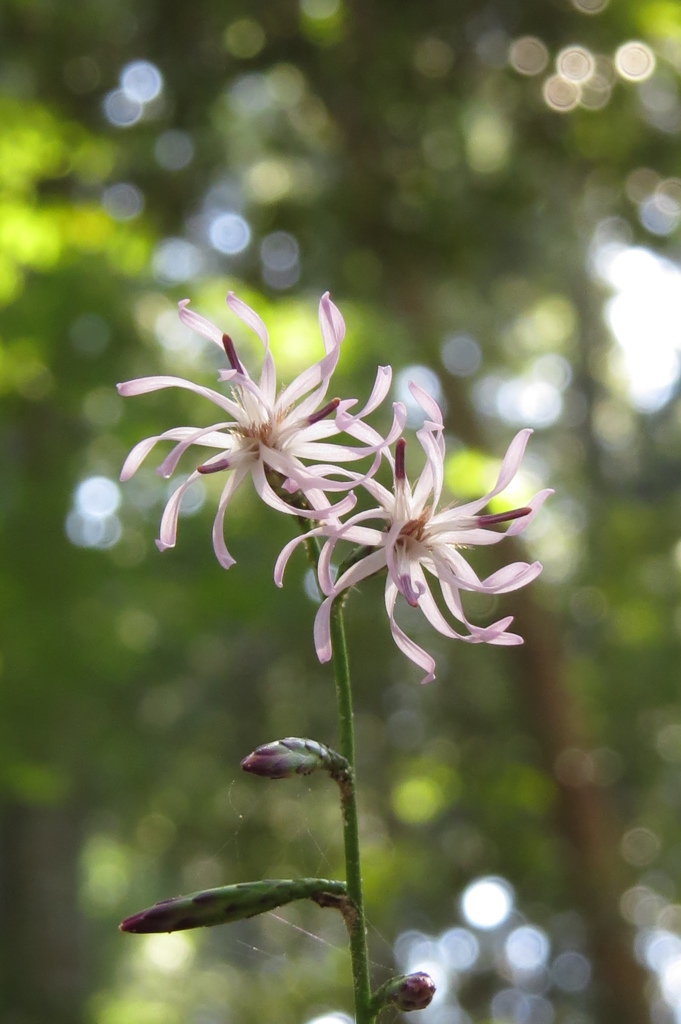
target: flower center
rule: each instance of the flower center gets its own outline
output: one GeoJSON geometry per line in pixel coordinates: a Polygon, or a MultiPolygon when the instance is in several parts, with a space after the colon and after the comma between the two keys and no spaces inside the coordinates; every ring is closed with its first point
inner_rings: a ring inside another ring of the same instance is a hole
{"type": "Polygon", "coordinates": [[[426,525],[430,516],[430,508],[425,507],[419,516],[406,522],[400,531],[399,538],[412,539],[419,541],[423,539],[426,525]]]}
{"type": "Polygon", "coordinates": [[[249,426],[240,428],[238,434],[246,440],[252,440],[267,446],[272,446],[271,442],[273,434],[273,424],[269,420],[259,423],[251,423],[249,426]]]}

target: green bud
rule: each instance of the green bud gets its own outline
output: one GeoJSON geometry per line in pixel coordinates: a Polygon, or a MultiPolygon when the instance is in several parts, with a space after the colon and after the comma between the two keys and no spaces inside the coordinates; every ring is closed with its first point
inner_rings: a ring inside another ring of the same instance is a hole
{"type": "Polygon", "coordinates": [[[294,737],[289,737],[262,745],[242,760],[241,765],[243,770],[256,775],[272,779],[290,778],[299,775],[308,775],[320,770],[327,770],[338,782],[347,778],[348,762],[339,754],[328,747],[313,740],[294,737]]]}
{"type": "Polygon", "coordinates": [[[123,932],[144,933],[169,932],[229,923],[265,913],[296,900],[310,899],[322,906],[332,906],[346,912],[348,902],[345,882],[312,878],[293,880],[264,880],[221,887],[163,901],[124,920],[119,927],[123,932]]]}
{"type": "Polygon", "coordinates": [[[418,972],[404,976],[398,976],[390,980],[377,991],[372,998],[372,1007],[375,1013],[388,1005],[393,1005],[402,1012],[406,1012],[425,1009],[431,1002],[436,990],[433,982],[429,975],[423,972],[418,972]]]}

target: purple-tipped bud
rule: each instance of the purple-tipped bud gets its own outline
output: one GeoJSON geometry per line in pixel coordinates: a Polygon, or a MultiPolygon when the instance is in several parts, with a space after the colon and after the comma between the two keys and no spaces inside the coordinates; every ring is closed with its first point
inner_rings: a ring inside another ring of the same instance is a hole
{"type": "Polygon", "coordinates": [[[295,880],[264,880],[257,882],[240,883],[162,901],[125,919],[119,926],[121,931],[133,933],[157,933],[191,929],[229,923],[265,913],[296,900],[311,899],[321,906],[334,906],[342,910],[347,898],[345,883],[329,880],[304,878],[295,880]]]}
{"type": "Polygon", "coordinates": [[[319,770],[327,770],[335,778],[340,778],[347,773],[348,765],[347,761],[334,751],[324,745],[309,739],[290,737],[262,745],[242,760],[241,766],[244,771],[263,777],[273,779],[291,778],[297,775],[308,775],[319,770]]]}
{"type": "Polygon", "coordinates": [[[340,398],[334,398],[328,403],[316,412],[312,414],[308,417],[308,424],[311,425],[326,418],[337,409],[340,403],[340,398]]]}
{"type": "Polygon", "coordinates": [[[223,334],[223,344],[232,369],[233,369],[242,374],[244,373],[243,368],[237,356],[234,344],[230,336],[226,334],[223,334]]]}
{"type": "Polygon", "coordinates": [[[400,438],[396,443],[395,456],[395,469],[394,473],[396,482],[402,481],[406,480],[405,459],[406,440],[404,438],[400,438]]]}
{"type": "Polygon", "coordinates": [[[533,510],[529,507],[524,507],[501,513],[476,516],[477,525],[484,527],[490,526],[518,519],[530,514],[533,510]]]}
{"type": "Polygon", "coordinates": [[[425,1009],[431,1002],[436,990],[435,985],[431,977],[422,971],[412,974],[393,978],[377,991],[372,1000],[372,1006],[377,1010],[390,1004],[395,1006],[399,1011],[406,1012],[425,1009]]]}

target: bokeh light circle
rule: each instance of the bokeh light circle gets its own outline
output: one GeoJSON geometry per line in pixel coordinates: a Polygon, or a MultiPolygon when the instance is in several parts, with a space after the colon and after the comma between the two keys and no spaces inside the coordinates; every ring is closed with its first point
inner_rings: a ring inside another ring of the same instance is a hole
{"type": "Polygon", "coordinates": [[[590,78],[595,69],[595,60],[590,51],[581,46],[569,46],[560,51],[556,59],[556,67],[559,74],[570,82],[585,82],[590,78]]]}
{"type": "Polygon", "coordinates": [[[554,110],[561,113],[570,111],[576,108],[579,104],[581,92],[578,84],[567,80],[560,75],[552,75],[544,81],[543,94],[545,102],[554,110]]]}
{"type": "Polygon", "coordinates": [[[539,970],[544,966],[548,958],[550,947],[547,935],[539,928],[527,924],[513,930],[506,939],[505,948],[506,957],[511,967],[517,970],[530,972],[539,970]]]}
{"type": "Polygon", "coordinates": [[[509,49],[509,63],[518,73],[530,76],[540,73],[547,67],[549,55],[546,45],[538,38],[531,36],[526,36],[514,40],[509,49]]]}
{"type": "Polygon", "coordinates": [[[150,102],[158,97],[163,87],[163,80],[160,72],[156,66],[149,61],[139,60],[128,64],[123,68],[120,78],[121,89],[130,100],[141,104],[150,102]]]}
{"type": "Polygon", "coordinates": [[[241,216],[232,212],[226,212],[214,217],[209,229],[209,239],[213,248],[227,255],[235,255],[245,250],[249,245],[251,238],[251,230],[246,220],[241,216]]]}
{"type": "Polygon", "coordinates": [[[510,885],[502,878],[494,876],[489,876],[477,880],[469,885],[465,890],[461,898],[461,910],[468,923],[481,930],[491,930],[497,928],[506,921],[513,907],[513,891],[510,885]]]}
{"type": "Polygon", "coordinates": [[[121,495],[118,485],[111,479],[101,476],[95,476],[87,479],[80,484],[75,493],[75,505],[78,511],[86,515],[94,517],[105,517],[113,514],[120,505],[121,495]]]}
{"type": "Polygon", "coordinates": [[[610,0],[572,0],[572,3],[575,8],[582,13],[589,15],[595,15],[601,13],[607,6],[610,0]]]}
{"type": "Polygon", "coordinates": [[[640,82],[644,81],[651,76],[655,68],[655,57],[653,51],[644,43],[640,41],[629,41],[620,46],[616,52],[614,60],[616,70],[620,76],[626,80],[640,82]]]}

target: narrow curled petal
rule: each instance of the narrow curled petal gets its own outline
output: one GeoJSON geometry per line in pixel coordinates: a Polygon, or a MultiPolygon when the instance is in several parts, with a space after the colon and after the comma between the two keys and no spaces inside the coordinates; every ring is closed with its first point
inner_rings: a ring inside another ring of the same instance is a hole
{"type": "Polygon", "coordinates": [[[433,425],[442,428],[443,426],[443,419],[442,412],[439,406],[429,393],[413,381],[410,381],[408,385],[411,394],[429,418],[433,425]]]}
{"type": "Polygon", "coordinates": [[[275,492],[267,480],[262,462],[258,461],[252,467],[252,475],[255,489],[264,502],[279,511],[287,514],[305,518],[320,519],[333,518],[344,514],[352,509],[356,503],[356,497],[352,492],[335,505],[320,509],[301,509],[287,504],[275,492]]]}
{"type": "Polygon", "coordinates": [[[175,546],[179,511],[182,500],[187,490],[201,476],[195,470],[184,482],[177,487],[166,504],[161,520],[159,537],[156,543],[159,550],[163,551],[175,546]]]}
{"type": "Polygon", "coordinates": [[[506,593],[523,587],[538,577],[542,570],[542,564],[537,561],[531,564],[523,562],[511,563],[494,573],[483,581],[482,586],[488,592],[497,594],[506,593]]]}
{"type": "Polygon", "coordinates": [[[452,546],[444,545],[438,545],[437,551],[431,553],[431,559],[422,559],[425,568],[441,579],[451,579],[455,586],[474,592],[482,589],[483,585],[480,579],[461,553],[452,546]]]}
{"type": "Polygon", "coordinates": [[[231,498],[247,474],[249,470],[245,467],[234,471],[229,478],[222,491],[212,529],[212,538],[214,551],[219,563],[223,568],[228,569],[235,564],[235,560],[228,551],[224,539],[224,520],[225,512],[231,498]]]}
{"type": "Polygon", "coordinates": [[[427,463],[422,475],[428,483],[428,487],[420,488],[421,479],[415,490],[413,500],[413,511],[417,515],[421,512],[426,502],[428,494],[432,489],[433,496],[432,500],[434,508],[438,505],[444,483],[444,466],[443,455],[430,429],[424,428],[416,434],[426,455],[427,463]]]}
{"type": "Polygon", "coordinates": [[[283,578],[289,559],[297,547],[313,536],[319,536],[323,534],[323,527],[319,527],[309,531],[303,535],[299,535],[295,537],[285,545],[276,560],[274,571],[274,582],[280,589],[283,585],[283,578]]]}
{"type": "Polygon", "coordinates": [[[264,347],[268,348],[268,333],[264,323],[258,314],[249,306],[235,295],[231,290],[226,297],[226,302],[229,308],[259,337],[264,347]]]}
{"type": "MultiPolygon", "coordinates": [[[[385,513],[375,510],[367,510],[352,517],[338,528],[324,527],[324,534],[329,537],[321,552],[318,564],[318,573],[320,586],[324,594],[328,595],[354,585],[357,580],[353,579],[348,582],[347,577],[353,567],[343,573],[334,584],[331,569],[331,560],[335,546],[341,540],[364,546],[384,548],[386,534],[382,531],[361,526],[359,524],[368,520],[385,517],[385,513]]],[[[381,550],[382,563],[379,567],[385,567],[385,550],[381,550]]]]}
{"type": "MultiPolygon", "coordinates": [[[[168,479],[172,474],[184,452],[190,447],[223,428],[231,426],[230,422],[214,424],[206,428],[198,428],[186,437],[180,440],[173,450],[166,457],[157,469],[158,475],[168,479]]],[[[222,437],[223,447],[228,448],[231,440],[229,435],[217,435],[222,437]]]]}
{"type": "Polygon", "coordinates": [[[192,435],[197,428],[189,427],[181,427],[169,430],[161,434],[144,439],[135,445],[126,458],[120,474],[120,480],[124,482],[131,478],[151,451],[160,440],[182,440],[192,435]]]}
{"type": "Polygon", "coordinates": [[[255,332],[262,342],[264,350],[263,365],[260,381],[260,388],[267,404],[271,408],[274,403],[276,392],[276,373],[273,358],[269,348],[268,332],[261,318],[246,303],[239,299],[230,290],[226,300],[229,307],[249,328],[255,332]]]}
{"type": "Polygon", "coordinates": [[[396,543],[404,525],[401,520],[398,520],[390,525],[384,543],[386,558],[386,563],[389,575],[397,589],[401,591],[401,584],[400,579],[401,573],[401,569],[396,560],[396,543]]]}
{"type": "Polygon", "coordinates": [[[421,591],[419,605],[429,623],[439,632],[443,635],[453,639],[466,639],[462,635],[452,628],[441,613],[430,590],[420,567],[416,567],[414,571],[415,580],[421,591]]]}
{"type": "Polygon", "coordinates": [[[218,345],[221,349],[223,348],[222,333],[216,326],[206,319],[188,308],[190,301],[189,299],[183,299],[178,303],[180,320],[189,328],[195,331],[218,345]]]}
{"type": "Polygon", "coordinates": [[[320,299],[319,308],[319,323],[326,354],[336,351],[342,343],[345,333],[345,325],[344,320],[339,310],[330,298],[328,290],[320,299]]]}
{"type": "Polygon", "coordinates": [[[328,292],[321,299],[319,309],[319,320],[325,351],[325,355],[320,361],[301,373],[291,384],[282,391],[277,400],[275,411],[280,414],[317,386],[317,390],[303,400],[292,415],[295,422],[303,426],[308,417],[315,411],[326,394],[331,376],[337,364],[340,353],[340,346],[344,336],[344,323],[341,315],[330,299],[328,292]]]}
{"type": "MultiPolygon", "coordinates": [[[[389,451],[389,446],[397,440],[403,431],[406,420],[406,408],[400,403],[395,403],[393,421],[390,429],[385,438],[367,424],[358,419],[347,422],[344,428],[344,432],[355,438],[364,442],[365,448],[360,448],[345,446],[333,447],[339,454],[328,455],[336,461],[352,461],[374,454],[376,458],[371,468],[362,479],[362,484],[374,474],[379,467],[381,458],[385,456],[392,465],[393,458],[389,451]]],[[[306,457],[315,457],[311,455],[306,457]]]]}
{"type": "Polygon", "coordinates": [[[509,616],[485,628],[475,627],[471,627],[475,634],[475,641],[500,646],[515,646],[523,644],[523,638],[517,634],[506,632],[507,628],[513,620],[513,616],[509,616]]]}
{"type": "Polygon", "coordinates": [[[352,423],[362,419],[375,410],[382,402],[388,394],[392,378],[392,369],[389,365],[378,367],[372,391],[365,405],[359,413],[351,414],[347,411],[357,403],[358,399],[347,399],[340,403],[336,416],[336,422],[340,430],[346,431],[352,423]]]}
{"type": "Polygon", "coordinates": [[[421,681],[422,685],[435,679],[435,660],[429,655],[403,632],[397,624],[394,618],[394,611],[398,589],[389,577],[386,582],[385,595],[386,609],[389,617],[391,633],[394,641],[400,650],[415,664],[426,673],[421,681]]]}
{"type": "Polygon", "coordinates": [[[325,663],[331,660],[332,652],[330,629],[330,622],[331,606],[335,597],[333,595],[326,598],[321,604],[315,617],[313,634],[315,647],[318,658],[321,663],[325,663]]]}
{"type": "MultiPolygon", "coordinates": [[[[488,494],[481,498],[458,507],[456,511],[461,518],[469,517],[474,515],[487,505],[490,500],[505,489],[517,473],[529,439],[533,431],[527,428],[522,430],[515,436],[505,454],[495,486],[488,494]]],[[[478,543],[477,539],[471,543],[478,543]]],[[[524,519],[518,522],[525,523],[524,519]]]]}
{"type": "Polygon", "coordinates": [[[518,471],[521,462],[529,439],[532,433],[532,429],[526,428],[518,433],[512,441],[503,459],[496,485],[488,497],[490,497],[502,492],[506,488],[518,471]]]}
{"type": "Polygon", "coordinates": [[[532,521],[546,499],[554,493],[554,489],[544,489],[536,494],[528,503],[528,506],[531,510],[530,514],[517,521],[511,523],[506,532],[506,536],[515,536],[522,532],[532,521]]]}
{"type": "Polygon", "coordinates": [[[372,552],[361,559],[344,572],[330,593],[336,595],[355,586],[363,580],[378,573],[385,568],[385,553],[381,549],[372,552]]]}
{"type": "Polygon", "coordinates": [[[188,390],[206,398],[226,411],[237,420],[243,416],[243,412],[238,404],[213,390],[184,379],[171,376],[155,376],[153,377],[140,378],[117,384],[118,393],[124,397],[135,396],[168,388],[175,387],[188,390]]]}

